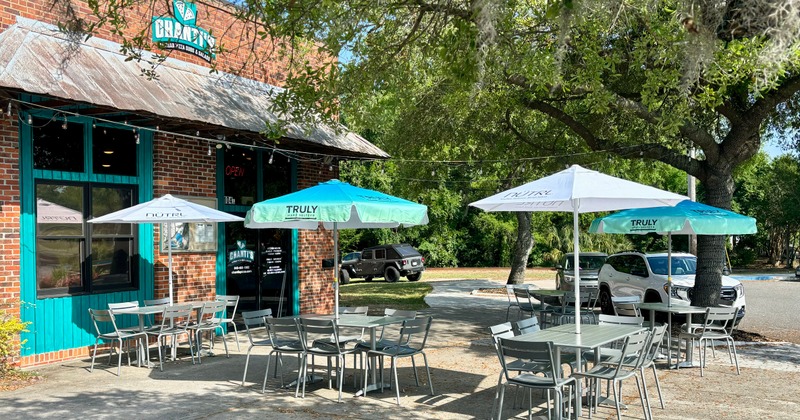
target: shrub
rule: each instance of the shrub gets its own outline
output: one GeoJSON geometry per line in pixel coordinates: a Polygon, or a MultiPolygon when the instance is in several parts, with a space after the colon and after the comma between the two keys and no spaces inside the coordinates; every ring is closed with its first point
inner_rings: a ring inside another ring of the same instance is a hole
{"type": "MultiPolygon", "coordinates": [[[[13,369],[13,363],[14,357],[17,353],[19,348],[16,344],[15,337],[22,332],[26,330],[28,324],[15,317],[9,316],[0,311],[0,378],[4,377],[7,373],[13,369]]],[[[24,340],[20,345],[24,344],[24,340]]]]}

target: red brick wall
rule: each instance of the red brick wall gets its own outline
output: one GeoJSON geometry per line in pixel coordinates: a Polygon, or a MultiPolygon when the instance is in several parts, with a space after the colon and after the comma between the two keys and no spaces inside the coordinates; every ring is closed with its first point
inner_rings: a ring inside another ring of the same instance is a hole
{"type": "MultiPolygon", "coordinates": [[[[200,144],[195,140],[167,135],[157,135],[154,141],[153,161],[154,189],[154,196],[159,197],[165,194],[170,194],[178,196],[205,197],[216,199],[216,148],[208,157],[208,144],[200,144]]],[[[213,299],[215,295],[216,269],[216,253],[173,253],[173,293],[175,302],[213,299]]],[[[168,280],[168,254],[160,252],[161,231],[159,226],[155,231],[155,285],[154,298],[169,297],[168,280]]]]}
{"type": "Polygon", "coordinates": [[[2,110],[0,117],[0,180],[0,240],[0,294],[0,320],[4,315],[18,318],[20,315],[20,220],[19,161],[18,124],[17,115],[14,109],[10,118],[7,114],[8,103],[4,102],[0,106],[2,110]]]}
{"type": "MultiPolygon", "coordinates": [[[[332,313],[334,304],[333,285],[335,278],[335,273],[333,269],[322,269],[321,260],[328,258],[333,258],[333,241],[332,232],[321,229],[315,231],[307,230],[298,230],[298,271],[300,279],[300,313],[332,313]]],[[[304,189],[334,178],[338,178],[338,169],[334,167],[334,171],[329,171],[329,166],[318,162],[300,162],[298,166],[298,189],[304,189]]]]}

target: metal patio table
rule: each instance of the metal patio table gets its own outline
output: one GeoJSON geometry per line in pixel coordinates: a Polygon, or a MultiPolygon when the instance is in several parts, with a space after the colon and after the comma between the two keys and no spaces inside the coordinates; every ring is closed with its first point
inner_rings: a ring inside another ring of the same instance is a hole
{"type": "MultiPolygon", "coordinates": [[[[375,316],[352,314],[340,314],[336,324],[340,327],[346,327],[363,328],[369,330],[369,342],[371,350],[376,350],[377,340],[377,329],[389,325],[401,323],[410,318],[391,316],[375,316]]],[[[391,388],[391,384],[382,384],[377,382],[377,365],[374,359],[378,356],[371,356],[373,369],[371,369],[372,383],[367,385],[367,392],[378,389],[385,388],[391,388]]],[[[334,315],[323,315],[306,314],[298,316],[305,318],[317,318],[332,319],[334,315]]],[[[359,389],[355,395],[361,396],[364,389],[359,389]]]]}
{"type": "MultiPolygon", "coordinates": [[[[163,313],[167,305],[155,305],[153,306],[145,306],[133,308],[112,310],[115,315],[120,314],[137,315],[139,323],[139,331],[145,331],[145,318],[147,315],[151,315],[163,313]]],[[[144,361],[143,366],[150,368],[156,367],[157,365],[150,362],[148,348],[148,343],[144,342],[146,344],[139,349],[139,360],[144,361]]]]}
{"type": "MultiPolygon", "coordinates": [[[[555,350],[554,361],[559,367],[561,363],[561,347],[577,349],[579,357],[581,350],[595,350],[595,364],[600,360],[599,348],[604,345],[616,341],[643,330],[643,327],[626,325],[603,325],[585,324],[581,326],[581,334],[576,334],[576,324],[563,324],[551,328],[517,336],[504,340],[531,342],[552,342],[555,350]]],[[[579,395],[582,395],[581,384],[579,380],[577,383],[576,402],[579,395]]],[[[581,416],[581,404],[577,404],[578,415],[581,416]]],[[[580,363],[576,368],[580,371],[580,363]]]]}
{"type": "Polygon", "coordinates": [[[693,364],[693,343],[690,341],[687,347],[687,360],[679,363],[680,353],[680,342],[676,355],[676,363],[673,365],[671,361],[672,347],[672,314],[682,314],[686,315],[686,321],[687,325],[691,325],[692,314],[705,314],[708,308],[686,305],[678,305],[659,302],[652,302],[648,303],[637,303],[639,309],[650,311],[651,329],[654,325],[655,311],[668,313],[668,357],[667,364],[672,368],[696,367],[693,364]]]}

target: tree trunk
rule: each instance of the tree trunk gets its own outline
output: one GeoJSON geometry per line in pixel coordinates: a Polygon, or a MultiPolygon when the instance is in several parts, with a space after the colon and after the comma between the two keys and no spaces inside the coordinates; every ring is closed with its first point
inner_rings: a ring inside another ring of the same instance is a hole
{"type": "Polygon", "coordinates": [[[512,258],[511,269],[508,279],[507,284],[520,284],[524,283],[525,277],[525,272],[528,259],[534,243],[531,226],[532,224],[532,214],[528,212],[517,212],[516,215],[518,223],[517,240],[515,241],[512,258]]]}
{"type": "MultiPolygon", "coordinates": [[[[721,291],[721,279],[723,268],[725,264],[725,236],[715,235],[698,235],[697,243],[698,261],[692,300],[692,305],[704,307],[716,305],[721,291]]],[[[707,204],[725,209],[730,209],[734,187],[732,171],[712,170],[707,178],[703,181],[706,188],[706,198],[707,204]]]]}

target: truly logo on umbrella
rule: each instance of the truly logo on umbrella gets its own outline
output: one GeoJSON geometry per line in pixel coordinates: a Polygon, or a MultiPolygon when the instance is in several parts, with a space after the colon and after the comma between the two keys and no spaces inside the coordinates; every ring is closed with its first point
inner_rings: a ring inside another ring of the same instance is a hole
{"type": "Polygon", "coordinates": [[[502,197],[508,199],[525,199],[543,197],[548,197],[553,194],[552,190],[530,190],[526,191],[519,191],[509,192],[502,197]]]}
{"type": "Polygon", "coordinates": [[[286,208],[286,217],[290,218],[299,219],[314,219],[319,206],[303,205],[287,205],[286,208]]]}
{"type": "Polygon", "coordinates": [[[631,219],[631,231],[655,231],[656,227],[657,219],[631,219]]]}

